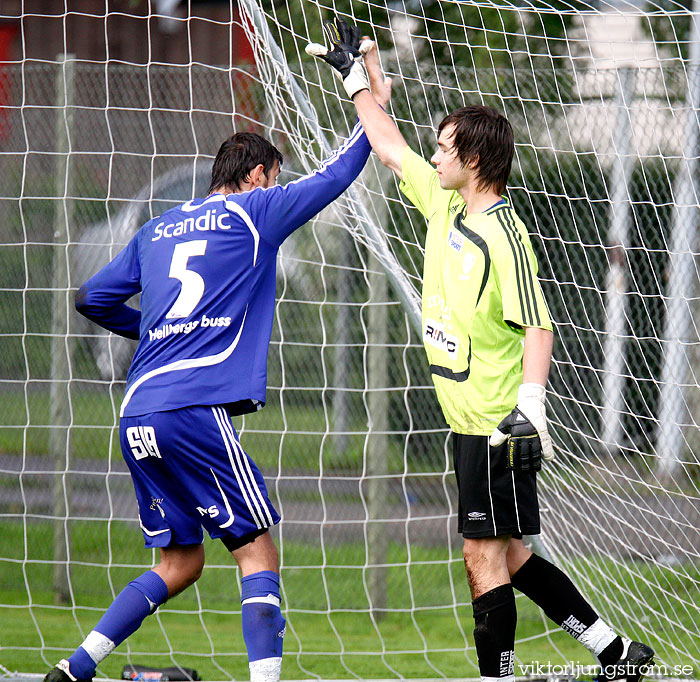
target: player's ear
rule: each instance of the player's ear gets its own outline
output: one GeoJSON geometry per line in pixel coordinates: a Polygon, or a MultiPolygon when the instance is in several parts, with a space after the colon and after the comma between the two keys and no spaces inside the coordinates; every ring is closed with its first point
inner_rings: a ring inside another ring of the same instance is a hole
{"type": "Polygon", "coordinates": [[[247,180],[251,184],[252,188],[260,187],[264,180],[264,164],[258,164],[249,172],[247,180]]]}
{"type": "Polygon", "coordinates": [[[478,155],[474,154],[467,162],[466,166],[471,170],[475,170],[478,168],[480,159],[478,155]]]}

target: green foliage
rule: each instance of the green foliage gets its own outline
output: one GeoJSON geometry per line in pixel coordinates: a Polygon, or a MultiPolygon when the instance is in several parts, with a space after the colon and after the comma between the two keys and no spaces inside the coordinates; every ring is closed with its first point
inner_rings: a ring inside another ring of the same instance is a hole
{"type": "Polygon", "coordinates": [[[687,60],[689,55],[689,47],[690,27],[692,18],[693,0],[657,0],[648,3],[645,9],[650,12],[642,21],[642,29],[655,43],[662,56],[666,58],[687,60]]]}
{"type": "MultiPolygon", "coordinates": [[[[425,2],[407,2],[396,10],[389,1],[384,5],[354,0],[342,0],[334,3],[335,12],[340,16],[358,25],[364,33],[377,39],[381,50],[392,46],[390,22],[403,14],[403,7],[415,22],[410,28],[416,52],[437,65],[456,65],[475,69],[509,67],[524,63],[530,67],[543,58],[548,62],[554,56],[566,54],[565,35],[573,20],[572,13],[543,12],[479,6],[475,4],[429,0],[425,2]]],[[[334,18],[332,14],[316,3],[274,3],[272,11],[285,54],[292,55],[304,50],[298,43],[308,41],[323,42],[322,21],[334,18]]],[[[568,2],[548,3],[548,8],[569,8],[568,2]]]]}

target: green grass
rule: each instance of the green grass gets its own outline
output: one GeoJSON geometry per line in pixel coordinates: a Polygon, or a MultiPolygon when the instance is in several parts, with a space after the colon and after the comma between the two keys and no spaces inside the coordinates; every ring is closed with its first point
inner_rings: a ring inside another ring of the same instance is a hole
{"type": "MultiPolygon", "coordinates": [[[[369,678],[394,678],[392,669],[406,677],[440,677],[430,664],[447,677],[475,677],[471,609],[459,553],[412,546],[410,557],[405,547],[393,543],[388,549],[385,592],[387,608],[399,609],[373,621],[365,588],[371,576],[365,565],[365,548],[357,545],[318,546],[284,543],[282,547],[282,574],[287,624],[283,678],[299,679],[315,675],[327,678],[348,678],[354,674],[369,678]]],[[[54,606],[52,590],[51,525],[43,523],[25,525],[3,522],[0,529],[0,649],[0,664],[11,670],[41,672],[63,655],[70,654],[96,621],[116,591],[150,565],[152,553],[143,549],[136,525],[87,521],[73,526],[70,571],[73,599],[71,606],[54,606]]],[[[197,669],[204,679],[247,678],[247,663],[240,629],[238,577],[231,558],[220,543],[206,542],[208,565],[198,584],[167,604],[129,640],[129,660],[125,643],[99,668],[103,674],[118,678],[126,661],[148,665],[173,665],[173,661],[197,669]]],[[[537,661],[593,663],[591,656],[569,637],[555,628],[549,634],[538,609],[524,598],[518,600],[518,659],[525,663],[537,661]]],[[[680,580],[661,583],[653,566],[631,566],[632,571],[642,572],[651,587],[653,581],[669,590],[681,590],[680,580]]],[[[697,641],[679,628],[673,647],[697,652],[697,641]]],[[[643,592],[644,614],[663,604],[663,597],[650,588],[643,592]]],[[[599,574],[581,561],[572,570],[587,570],[591,580],[599,574]]],[[[691,663],[691,656],[665,657],[671,663],[691,663]]],[[[683,625],[691,632],[698,632],[689,615],[683,625]]],[[[620,580],[610,570],[608,580],[620,580]]],[[[653,632],[655,623],[645,623],[653,632]]]]}
{"type": "MultiPolygon", "coordinates": [[[[49,438],[51,430],[50,396],[47,390],[30,390],[26,393],[18,391],[5,391],[0,399],[0,453],[21,454],[25,452],[34,455],[43,455],[49,453],[49,438]]],[[[118,454],[118,433],[114,426],[123,390],[119,387],[112,388],[114,399],[110,400],[110,389],[81,391],[78,384],[78,390],[71,391],[70,412],[71,427],[70,432],[71,453],[78,457],[99,458],[105,457],[110,451],[110,437],[114,434],[112,452],[118,454]]]]}
{"type": "MultiPolygon", "coordinates": [[[[363,582],[364,548],[356,546],[329,547],[324,555],[319,547],[286,543],[283,548],[283,580],[288,632],[285,641],[285,678],[307,678],[309,671],[328,678],[349,677],[352,673],[369,677],[393,677],[379,654],[384,648],[386,663],[407,677],[436,677],[423,652],[425,648],[451,649],[455,651],[429,654],[428,659],[448,676],[476,676],[472,650],[467,658],[456,618],[465,632],[471,632],[471,612],[460,560],[435,550],[413,551],[410,564],[405,549],[392,544],[387,558],[386,583],[387,606],[411,605],[430,609],[391,613],[373,625],[363,582]],[[459,605],[453,609],[449,578],[456,584],[459,605]]],[[[141,549],[138,529],[122,524],[111,524],[112,568],[105,567],[109,557],[98,548],[107,546],[106,524],[82,524],[74,529],[70,574],[74,592],[74,604],[71,608],[54,606],[51,590],[50,539],[51,527],[47,524],[31,524],[26,542],[21,525],[4,523],[0,555],[16,560],[0,562],[0,601],[7,606],[0,608],[0,662],[7,668],[39,673],[46,668],[40,652],[12,651],[12,647],[40,647],[49,661],[71,652],[111,600],[111,585],[117,590],[144,569],[137,566],[150,560],[151,553],[141,549]]],[[[133,662],[166,665],[171,659],[143,652],[186,651],[191,653],[174,656],[180,664],[196,667],[205,679],[221,679],[222,674],[208,659],[212,648],[202,626],[202,620],[212,640],[216,662],[238,679],[247,675],[245,652],[240,631],[238,579],[231,560],[220,543],[207,542],[208,567],[197,586],[166,605],[156,619],[151,617],[129,641],[133,662]]],[[[534,609],[521,610],[519,637],[529,637],[542,632],[542,621],[534,609]]],[[[123,647],[100,668],[104,674],[118,677],[126,657],[117,655],[123,647]]],[[[544,642],[530,643],[524,653],[528,658],[545,654],[544,642]]]]}

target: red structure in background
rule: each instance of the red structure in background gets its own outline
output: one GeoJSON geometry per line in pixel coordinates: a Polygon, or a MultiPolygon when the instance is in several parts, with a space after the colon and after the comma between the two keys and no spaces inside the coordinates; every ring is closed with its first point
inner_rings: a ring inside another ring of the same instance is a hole
{"type": "Polygon", "coordinates": [[[243,28],[241,18],[237,16],[237,21],[233,26],[233,36],[232,36],[234,48],[233,63],[246,63],[253,64],[255,60],[252,46],[249,41],[243,28]]]}
{"type": "Polygon", "coordinates": [[[0,140],[4,140],[9,136],[8,111],[8,107],[10,104],[10,85],[7,70],[11,57],[14,39],[18,32],[19,26],[16,21],[0,23],[0,140]]]}

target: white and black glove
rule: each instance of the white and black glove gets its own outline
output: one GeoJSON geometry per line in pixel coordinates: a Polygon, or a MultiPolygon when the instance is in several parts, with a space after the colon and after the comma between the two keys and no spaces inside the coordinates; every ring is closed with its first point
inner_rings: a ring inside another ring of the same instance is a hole
{"type": "Polygon", "coordinates": [[[516,408],[497,426],[490,438],[490,446],[497,447],[509,439],[507,451],[507,466],[513,470],[538,472],[541,468],[541,460],[551,461],[555,458],[552,443],[547,427],[545,401],[546,388],[536,383],[526,383],[519,386],[516,408]]]}
{"type": "Polygon", "coordinates": [[[321,58],[334,68],[334,72],[340,79],[348,95],[351,99],[356,93],[369,88],[369,83],[366,71],[362,63],[362,56],[373,46],[373,41],[368,40],[360,41],[360,32],[358,28],[349,26],[343,19],[336,17],[334,22],[328,21],[324,22],[324,31],[333,48],[330,52],[325,46],[317,43],[308,44],[305,49],[307,54],[321,58]]]}

